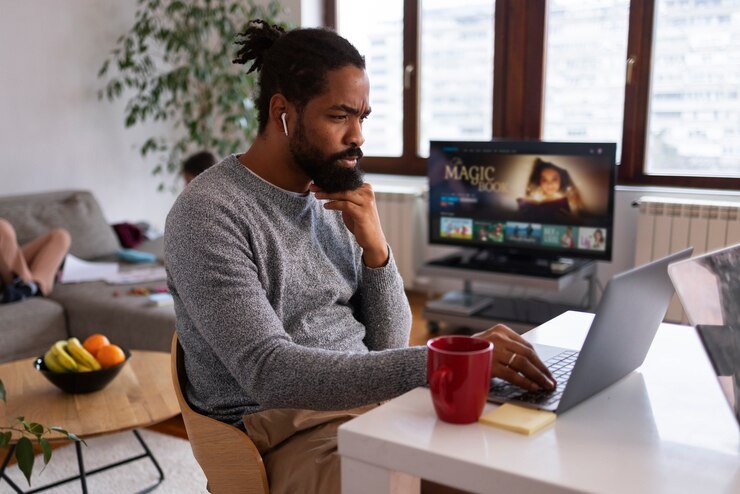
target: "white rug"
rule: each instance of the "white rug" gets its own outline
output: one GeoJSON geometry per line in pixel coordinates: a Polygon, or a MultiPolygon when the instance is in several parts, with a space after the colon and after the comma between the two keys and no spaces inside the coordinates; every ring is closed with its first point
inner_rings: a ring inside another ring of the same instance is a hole
{"type": "MultiPolygon", "coordinates": [[[[165,479],[152,494],[184,494],[205,492],[206,479],[192,454],[189,443],[182,439],[146,430],[140,430],[142,437],[164,471],[165,479]]],[[[135,493],[153,484],[158,478],[158,474],[150,458],[145,458],[87,477],[88,492],[92,494],[103,493],[135,493]]],[[[82,452],[86,471],[145,452],[131,431],[98,437],[86,440],[87,446],[82,445],[82,452]]],[[[23,490],[36,488],[79,473],[74,444],[55,449],[50,462],[46,469],[42,472],[43,460],[39,454],[35,460],[31,488],[16,465],[9,468],[6,473],[23,490]]],[[[76,494],[81,492],[81,485],[78,479],[43,492],[53,494],[76,494]]],[[[0,493],[9,493],[14,492],[3,479],[0,483],[0,493]]]]}

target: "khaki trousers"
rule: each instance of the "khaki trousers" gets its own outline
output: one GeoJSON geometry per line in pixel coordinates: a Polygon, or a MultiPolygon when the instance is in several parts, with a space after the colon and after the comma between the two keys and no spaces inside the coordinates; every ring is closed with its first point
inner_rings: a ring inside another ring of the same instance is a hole
{"type": "Polygon", "coordinates": [[[287,409],[273,409],[244,416],[243,421],[248,434],[261,454],[267,472],[271,494],[302,493],[340,494],[340,460],[337,450],[337,430],[340,425],[378,406],[374,404],[353,409],[340,411],[318,411],[287,409]]]}

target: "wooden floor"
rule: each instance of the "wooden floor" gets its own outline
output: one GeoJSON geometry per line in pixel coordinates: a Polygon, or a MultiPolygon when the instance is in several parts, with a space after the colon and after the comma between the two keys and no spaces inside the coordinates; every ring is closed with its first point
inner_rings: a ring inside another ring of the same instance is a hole
{"type": "MultiPolygon", "coordinates": [[[[432,336],[428,333],[427,326],[427,321],[422,318],[422,311],[427,299],[426,293],[416,292],[407,292],[412,312],[412,327],[410,337],[410,345],[423,345],[432,336]]],[[[181,415],[174,418],[151,427],[149,429],[162,433],[182,438],[187,439],[187,436],[181,415]]]]}

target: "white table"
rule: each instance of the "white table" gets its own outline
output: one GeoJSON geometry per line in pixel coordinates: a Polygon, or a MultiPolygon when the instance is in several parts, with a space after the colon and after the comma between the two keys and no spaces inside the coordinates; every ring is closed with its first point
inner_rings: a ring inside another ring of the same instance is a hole
{"type": "MultiPolygon", "coordinates": [[[[560,416],[553,426],[530,437],[480,424],[454,425],[437,420],[427,389],[417,388],[341,426],[337,435],[342,468],[342,492],[347,493],[418,492],[419,477],[473,492],[517,492],[714,493],[740,493],[740,442],[737,424],[721,392],[710,364],[693,329],[685,326],[662,324],[644,364],[619,382],[560,416]]],[[[577,349],[581,347],[593,314],[568,312],[524,335],[533,342],[577,349]]],[[[496,406],[488,404],[486,412],[496,406]]]]}

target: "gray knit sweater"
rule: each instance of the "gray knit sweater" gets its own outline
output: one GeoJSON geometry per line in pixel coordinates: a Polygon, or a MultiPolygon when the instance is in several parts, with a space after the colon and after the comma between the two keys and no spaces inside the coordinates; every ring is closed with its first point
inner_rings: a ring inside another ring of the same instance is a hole
{"type": "Polygon", "coordinates": [[[243,415],[270,408],[344,409],[389,399],[425,383],[426,347],[407,347],[411,314],[392,255],[386,267],[371,269],[364,266],[361,259],[362,250],[344,225],[338,212],[325,210],[312,194],[303,196],[285,191],[266,182],[241,165],[236,156],[230,156],[198,177],[183,191],[168,215],[165,232],[165,253],[169,287],[174,297],[178,336],[184,349],[188,400],[196,409],[219,420],[237,424],[243,415]]]}

